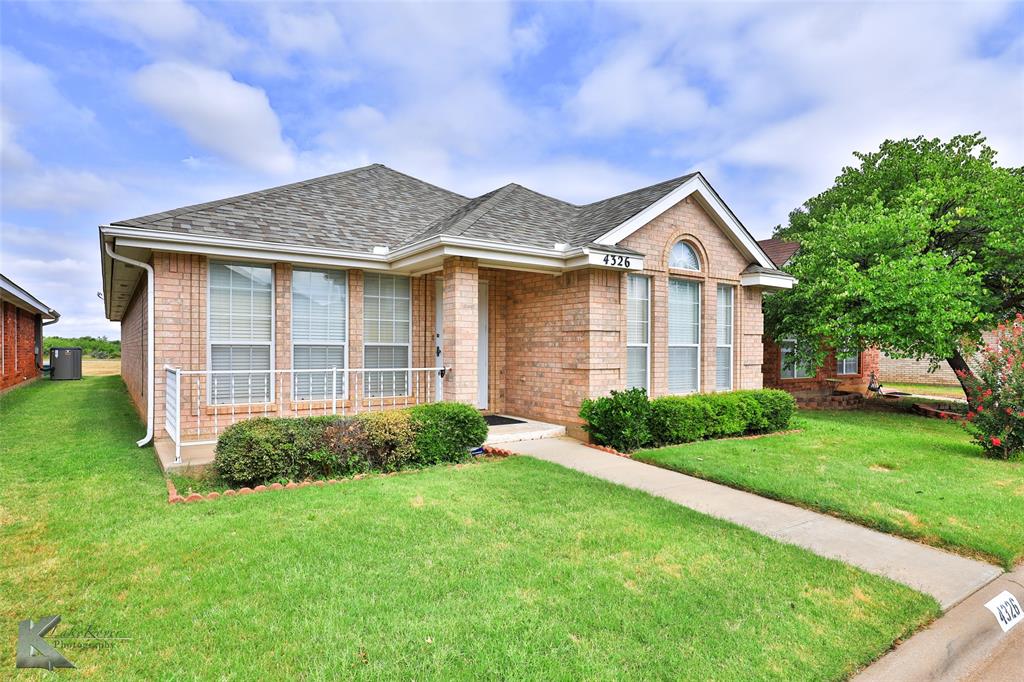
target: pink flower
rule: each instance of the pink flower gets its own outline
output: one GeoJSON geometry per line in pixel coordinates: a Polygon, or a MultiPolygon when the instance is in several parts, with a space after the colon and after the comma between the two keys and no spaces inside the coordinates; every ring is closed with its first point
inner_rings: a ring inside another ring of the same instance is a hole
{"type": "Polygon", "coordinates": [[[1000,438],[994,436],[992,437],[991,438],[991,442],[993,446],[999,447],[1003,444],[1000,438]]]}
{"type": "Polygon", "coordinates": [[[979,413],[983,412],[984,406],[979,404],[977,408],[977,412],[979,413]]]}

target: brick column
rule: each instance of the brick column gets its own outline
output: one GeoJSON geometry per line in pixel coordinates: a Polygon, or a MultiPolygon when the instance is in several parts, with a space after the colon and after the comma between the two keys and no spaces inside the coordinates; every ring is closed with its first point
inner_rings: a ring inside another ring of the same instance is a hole
{"type": "MultiPolygon", "coordinates": [[[[273,296],[275,332],[274,365],[275,370],[292,369],[292,318],[291,314],[292,280],[292,265],[288,263],[274,263],[273,268],[273,296]]],[[[282,407],[280,414],[283,416],[290,413],[292,383],[291,376],[275,372],[271,376],[274,388],[275,401],[282,407]]]]}
{"type": "Polygon", "coordinates": [[[444,283],[443,300],[443,353],[445,364],[453,370],[445,377],[444,394],[445,399],[475,405],[477,400],[478,380],[478,316],[479,274],[477,260],[459,257],[445,259],[443,270],[444,283]]]}

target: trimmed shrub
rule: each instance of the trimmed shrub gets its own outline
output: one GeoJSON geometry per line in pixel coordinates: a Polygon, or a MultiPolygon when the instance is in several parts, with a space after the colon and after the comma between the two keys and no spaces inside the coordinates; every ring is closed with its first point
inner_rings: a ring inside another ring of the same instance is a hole
{"type": "Polygon", "coordinates": [[[648,401],[643,388],[623,392],[614,392],[608,397],[584,401],[579,414],[586,422],[583,427],[599,445],[610,445],[623,453],[652,444],[658,446],[691,442],[707,438],[718,438],[772,432],[787,428],[796,407],[795,399],[785,391],[769,389],[662,397],[648,401]]]}
{"type": "Polygon", "coordinates": [[[239,422],[228,427],[219,437],[215,452],[214,466],[221,477],[233,485],[252,485],[283,478],[301,478],[321,474],[324,466],[332,466],[331,450],[325,438],[325,430],[336,419],[332,417],[313,417],[302,419],[276,418],[258,418],[239,422]]]}
{"type": "Polygon", "coordinates": [[[416,433],[415,440],[416,460],[418,464],[427,465],[445,462],[458,462],[468,458],[470,449],[481,446],[486,439],[488,431],[487,424],[479,411],[469,405],[452,402],[438,402],[413,407],[410,411],[411,420],[416,433]]]}
{"type": "Polygon", "coordinates": [[[415,443],[416,437],[409,411],[405,410],[391,410],[382,412],[361,414],[357,418],[365,432],[369,447],[367,460],[370,469],[387,472],[396,471],[414,462],[416,454],[415,443]]]}
{"type": "Polygon", "coordinates": [[[694,396],[705,404],[709,415],[706,430],[706,438],[717,438],[741,435],[746,432],[747,420],[747,410],[740,396],[733,393],[717,393],[694,396]]]}
{"type": "Polygon", "coordinates": [[[651,401],[650,429],[652,440],[655,445],[662,445],[693,442],[704,438],[710,417],[710,413],[706,402],[700,399],[700,396],[665,396],[651,401]]]}
{"type": "Polygon", "coordinates": [[[791,394],[785,391],[776,389],[763,389],[744,392],[760,404],[763,416],[761,422],[755,427],[750,428],[752,432],[765,433],[783,430],[789,427],[792,416],[796,409],[796,400],[791,394]]]}
{"type": "Polygon", "coordinates": [[[629,452],[650,444],[652,440],[650,429],[651,405],[645,389],[636,388],[624,391],[611,391],[611,396],[584,400],[578,414],[585,422],[583,427],[597,444],[610,446],[622,452],[629,452]]]}
{"type": "Polygon", "coordinates": [[[353,417],[338,420],[328,426],[325,431],[325,441],[329,449],[328,466],[324,467],[323,475],[328,476],[348,476],[369,471],[373,447],[363,421],[353,417]]]}

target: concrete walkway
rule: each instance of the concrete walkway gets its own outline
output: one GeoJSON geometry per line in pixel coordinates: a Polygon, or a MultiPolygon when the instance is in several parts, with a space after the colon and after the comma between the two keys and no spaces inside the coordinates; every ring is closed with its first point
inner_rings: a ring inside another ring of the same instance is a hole
{"type": "Polygon", "coordinates": [[[1002,569],[986,563],[965,558],[911,541],[869,529],[828,516],[587,447],[569,437],[504,444],[505,449],[555,463],[608,481],[644,491],[706,514],[733,522],[780,541],[803,547],[819,555],[839,560],[902,583],[934,597],[945,611],[1002,574],[1002,569]]]}
{"type": "Polygon", "coordinates": [[[1006,589],[1024,604],[1024,566],[1012,572],[1005,574],[966,599],[926,628],[905,641],[854,678],[854,682],[885,682],[897,680],[904,682],[1019,682],[1024,676],[1024,622],[1003,633],[993,614],[983,605],[1006,589]]]}

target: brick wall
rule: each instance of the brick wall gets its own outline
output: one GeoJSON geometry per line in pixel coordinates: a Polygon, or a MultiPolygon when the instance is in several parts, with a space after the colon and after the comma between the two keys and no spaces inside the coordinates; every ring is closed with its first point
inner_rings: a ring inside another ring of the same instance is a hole
{"type": "Polygon", "coordinates": [[[146,370],[148,341],[147,336],[148,317],[147,312],[147,278],[143,276],[130,301],[121,322],[121,374],[134,405],[141,416],[145,419],[147,408],[146,399],[147,379],[146,370]]]}
{"type": "Polygon", "coordinates": [[[749,263],[702,207],[691,197],[661,215],[623,241],[620,245],[645,253],[645,275],[650,275],[652,284],[651,337],[651,394],[656,396],[668,393],[667,361],[668,323],[668,281],[670,277],[695,281],[700,284],[701,318],[700,384],[702,392],[713,390],[716,384],[717,306],[718,284],[734,285],[733,384],[734,389],[761,388],[762,336],[761,290],[739,286],[740,276],[749,263]],[[685,241],[695,249],[701,261],[701,272],[668,268],[670,250],[678,241],[685,241]]]}
{"type": "Polygon", "coordinates": [[[799,396],[822,395],[837,390],[866,394],[872,371],[879,377],[879,351],[873,347],[862,351],[859,356],[859,372],[855,374],[838,375],[835,353],[830,351],[823,365],[819,367],[813,377],[801,378],[781,378],[781,351],[778,345],[766,337],[763,346],[763,368],[764,386],[770,388],[779,388],[799,396]]]}
{"type": "MultiPolygon", "coordinates": [[[[900,359],[892,358],[883,353],[880,358],[879,375],[881,383],[908,383],[959,386],[959,381],[947,362],[940,362],[933,372],[929,371],[931,367],[929,360],[917,360],[910,358],[900,359]]],[[[992,331],[983,333],[983,344],[993,344],[997,334],[992,331]]],[[[973,366],[974,360],[972,356],[968,361],[973,366]]]]}
{"type": "Polygon", "coordinates": [[[9,302],[1,302],[0,307],[0,323],[2,335],[0,339],[0,391],[6,390],[39,376],[39,367],[37,355],[37,325],[41,317],[33,312],[20,308],[9,302]]]}

